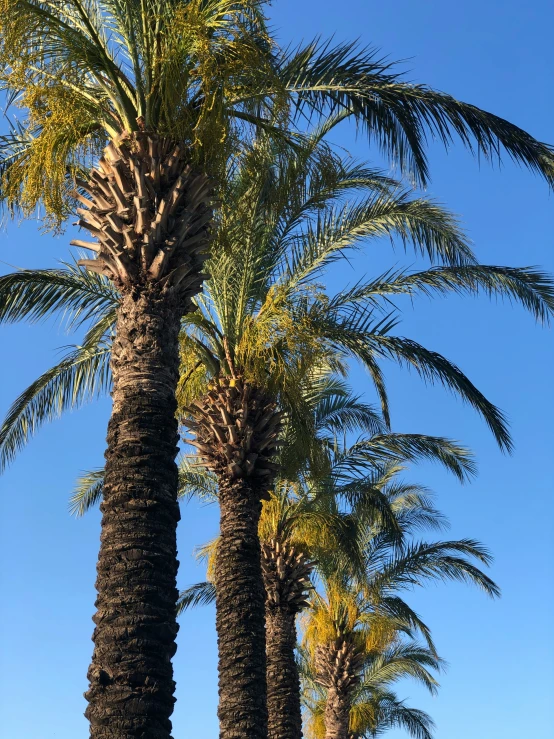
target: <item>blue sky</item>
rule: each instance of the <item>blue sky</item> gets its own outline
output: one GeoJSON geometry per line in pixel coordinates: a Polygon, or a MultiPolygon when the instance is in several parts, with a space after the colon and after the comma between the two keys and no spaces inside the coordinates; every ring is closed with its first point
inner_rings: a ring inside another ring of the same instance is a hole
{"type": "MultiPolygon", "coordinates": [[[[407,596],[432,628],[440,653],[450,664],[437,699],[406,683],[398,691],[414,705],[429,711],[437,722],[437,739],[550,739],[552,723],[546,707],[553,694],[551,623],[554,613],[552,584],[553,480],[551,464],[553,395],[551,369],[554,356],[552,332],[538,327],[522,309],[486,301],[451,298],[406,305],[401,332],[456,361],[482,391],[508,413],[517,450],[511,458],[501,455],[477,415],[438,388],[427,388],[414,376],[387,365],[396,430],[450,435],[471,446],[479,459],[479,476],[471,486],[461,487],[435,466],[419,465],[408,475],[436,490],[438,506],[452,519],[451,537],[477,537],[491,548],[496,558],[492,574],[504,591],[497,603],[463,586],[433,586],[407,596]]],[[[0,657],[1,735],[11,739],[86,739],[83,696],[90,657],[96,556],[99,540],[99,516],[96,511],[79,521],[68,516],[67,499],[78,472],[101,465],[109,404],[106,398],[43,429],[0,480],[0,657]]],[[[554,9],[548,0],[534,0],[526,5],[512,0],[467,0],[463,3],[399,0],[394,3],[274,0],[270,14],[283,42],[334,34],[337,40],[359,38],[380,48],[393,59],[404,59],[412,80],[426,83],[506,117],[543,140],[554,142],[553,59],[550,50],[554,9]]],[[[552,197],[542,182],[507,162],[501,172],[479,164],[459,146],[446,155],[440,147],[431,146],[432,183],[427,191],[461,215],[482,262],[511,265],[542,265],[554,273],[552,197]]],[[[216,737],[216,651],[213,610],[193,612],[182,621],[175,664],[178,702],[174,716],[174,739],[216,737]]],[[[14,397],[55,361],[61,347],[73,341],[56,325],[0,327],[3,350],[0,414],[4,414],[14,397]]],[[[69,234],[58,238],[39,235],[37,224],[29,223],[0,234],[0,260],[20,267],[46,267],[68,256],[69,234]]],[[[180,585],[186,586],[203,577],[190,552],[216,532],[216,509],[187,505],[179,528],[180,585]]],[[[329,289],[395,265],[415,265],[415,260],[385,243],[373,243],[354,263],[333,273],[329,289]]],[[[358,156],[375,158],[377,154],[345,132],[333,139],[358,156]]],[[[358,392],[371,391],[364,373],[353,371],[353,382],[358,392]]]]}

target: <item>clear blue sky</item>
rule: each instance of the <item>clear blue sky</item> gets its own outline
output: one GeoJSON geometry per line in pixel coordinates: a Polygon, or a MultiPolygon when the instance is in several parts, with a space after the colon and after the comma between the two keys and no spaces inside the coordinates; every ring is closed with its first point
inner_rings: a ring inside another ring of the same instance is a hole
{"type": "MultiPolygon", "coordinates": [[[[497,558],[492,573],[503,589],[503,598],[495,603],[463,586],[439,586],[411,594],[409,599],[431,626],[442,655],[450,664],[438,698],[432,699],[411,685],[398,686],[412,704],[430,711],[437,723],[436,739],[550,739],[552,735],[553,653],[550,633],[554,610],[552,583],[553,500],[552,449],[554,445],[552,364],[554,357],[552,332],[537,327],[520,308],[452,298],[407,306],[402,332],[457,361],[484,393],[508,412],[517,450],[512,457],[501,456],[479,418],[438,388],[425,388],[417,378],[387,366],[396,430],[451,435],[470,445],[479,457],[480,475],[472,485],[462,488],[435,467],[421,465],[409,474],[438,492],[438,504],[452,520],[452,537],[478,537],[492,549],[497,558]]],[[[0,481],[0,572],[2,600],[0,616],[0,734],[7,739],[86,739],[83,696],[90,656],[96,556],[99,542],[99,516],[96,512],[79,521],[68,517],[67,499],[78,472],[101,465],[109,404],[105,399],[44,428],[0,481]]],[[[337,41],[359,37],[397,59],[405,59],[411,77],[503,115],[545,141],[554,141],[554,61],[550,50],[554,10],[550,0],[466,0],[462,4],[433,0],[381,3],[358,0],[274,0],[270,13],[283,41],[335,34],[337,41]]],[[[543,183],[508,163],[501,173],[479,165],[459,147],[448,155],[433,147],[431,193],[462,215],[482,262],[511,265],[542,265],[554,273],[552,199],[543,183]]],[[[175,662],[178,701],[174,717],[174,739],[213,739],[217,734],[216,648],[213,610],[205,609],[183,618],[175,662]]],[[[15,396],[58,357],[56,350],[72,341],[57,326],[1,327],[3,353],[0,410],[2,417],[15,396]]],[[[46,267],[67,256],[70,236],[42,237],[33,223],[0,234],[0,260],[24,267],[46,267]]],[[[203,577],[191,555],[192,548],[216,532],[216,510],[186,506],[179,531],[182,587],[203,577]]],[[[411,261],[384,244],[374,244],[350,269],[334,274],[329,286],[411,261]]],[[[359,156],[367,156],[364,142],[353,142],[345,135],[337,140],[359,156]]],[[[354,373],[354,384],[361,393],[370,386],[362,373],[354,373]]]]}

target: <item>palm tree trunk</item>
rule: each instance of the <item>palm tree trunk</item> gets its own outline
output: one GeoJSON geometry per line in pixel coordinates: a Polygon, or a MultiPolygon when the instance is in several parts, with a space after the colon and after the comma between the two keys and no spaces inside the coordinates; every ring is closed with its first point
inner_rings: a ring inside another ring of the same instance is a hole
{"type": "Polygon", "coordinates": [[[95,739],[170,739],[175,686],[171,661],[176,649],[176,578],[177,570],[176,527],[180,516],[177,495],[178,476],[175,461],[178,440],[175,395],[179,366],[178,333],[182,310],[171,292],[151,283],[122,294],[112,355],[113,387],[113,409],[108,429],[100,554],[97,567],[98,574],[93,657],[88,676],[90,683],[86,715],[90,722],[90,736],[95,739]]]}
{"type": "Polygon", "coordinates": [[[325,711],[325,739],[349,739],[349,718],[350,708],[349,703],[345,695],[334,687],[328,689],[325,711]]]}
{"type": "Polygon", "coordinates": [[[219,718],[221,739],[267,739],[267,707],[264,594],[260,556],[260,544],[258,536],[258,526],[261,510],[260,494],[243,479],[221,477],[219,481],[220,527],[216,568],[216,621],[219,655],[219,718]]]}
{"type": "Polygon", "coordinates": [[[266,635],[268,707],[268,739],[302,739],[302,724],[300,694],[300,680],[295,655],[297,637],[295,619],[295,615],[285,606],[281,608],[266,607],[266,635]]]}

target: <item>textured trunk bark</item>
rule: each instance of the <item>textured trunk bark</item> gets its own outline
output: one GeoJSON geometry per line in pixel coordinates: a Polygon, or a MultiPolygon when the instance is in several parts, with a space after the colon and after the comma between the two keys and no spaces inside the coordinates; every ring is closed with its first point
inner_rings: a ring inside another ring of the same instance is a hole
{"type": "Polygon", "coordinates": [[[350,707],[348,701],[345,696],[340,694],[334,687],[329,687],[327,695],[327,699],[325,709],[325,739],[349,739],[349,719],[350,707]]]}
{"type": "Polygon", "coordinates": [[[220,530],[216,568],[216,621],[219,655],[219,718],[221,739],[267,739],[267,706],[264,602],[265,598],[261,567],[258,525],[261,509],[260,493],[243,479],[226,479],[222,476],[219,480],[220,530]]]}
{"type": "Polygon", "coordinates": [[[302,739],[302,724],[300,694],[300,682],[295,655],[297,639],[295,620],[295,613],[291,613],[286,607],[279,608],[266,607],[266,638],[268,707],[268,739],[302,739]]]}
{"type": "Polygon", "coordinates": [[[175,686],[171,661],[176,649],[176,579],[177,569],[176,528],[180,515],[177,500],[177,433],[175,392],[179,367],[178,335],[181,311],[176,299],[152,284],[122,296],[112,354],[113,386],[113,409],[108,429],[100,554],[98,568],[93,660],[88,673],[90,688],[85,695],[89,704],[86,711],[92,739],[170,739],[175,686]]]}

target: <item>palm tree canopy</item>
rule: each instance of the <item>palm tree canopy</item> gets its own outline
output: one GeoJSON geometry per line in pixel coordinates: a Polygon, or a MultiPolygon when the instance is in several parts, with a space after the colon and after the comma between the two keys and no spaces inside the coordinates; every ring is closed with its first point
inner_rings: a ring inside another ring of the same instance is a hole
{"type": "MultiPolygon", "coordinates": [[[[366,656],[360,683],[354,690],[349,719],[349,735],[357,739],[373,739],[393,728],[402,728],[415,739],[432,739],[433,722],[429,715],[418,709],[410,707],[393,692],[392,685],[398,680],[405,678],[414,678],[432,693],[436,692],[438,683],[428,668],[438,670],[441,666],[441,661],[424,647],[414,643],[398,641],[382,650],[373,651],[366,656]]],[[[307,732],[308,739],[325,739],[325,724],[324,719],[326,696],[326,690],[316,682],[312,664],[307,651],[301,649],[299,653],[304,690],[304,701],[308,711],[307,732]]]]}
{"type": "Polygon", "coordinates": [[[0,84],[23,112],[0,142],[0,167],[3,173],[2,201],[29,212],[41,201],[55,223],[63,220],[73,205],[66,177],[89,165],[108,138],[147,128],[191,145],[191,154],[213,174],[223,173],[222,164],[236,140],[251,128],[282,134],[313,116],[336,114],[354,118],[406,174],[411,174],[423,185],[428,179],[425,140],[430,134],[449,146],[455,133],[465,145],[488,158],[499,159],[503,147],[510,157],[553,180],[552,149],[505,120],[422,85],[408,84],[390,61],[382,60],[375,51],[352,43],[334,44],[316,39],[295,49],[279,49],[267,28],[263,0],[69,0],[63,3],[32,0],[2,0],[0,18],[0,84]]]}
{"type": "Polygon", "coordinates": [[[401,534],[381,525],[375,517],[368,520],[356,503],[351,509],[351,519],[359,534],[359,544],[366,552],[362,571],[346,558],[338,559],[331,554],[321,556],[318,565],[319,585],[310,595],[311,609],[304,614],[303,647],[300,651],[305,703],[308,710],[308,735],[315,739],[325,736],[324,716],[328,689],[333,685],[326,678],[324,654],[328,653],[332,659],[340,645],[351,654],[349,711],[350,733],[353,737],[374,737],[393,727],[403,728],[414,737],[430,739],[433,724],[427,715],[404,704],[390,689],[398,679],[409,677],[418,681],[434,694],[438,684],[431,671],[442,667],[427,625],[398,594],[399,590],[423,584],[429,578],[472,582],[492,596],[499,595],[496,584],[472,563],[471,559],[490,565],[490,555],[479,543],[471,540],[443,541],[430,544],[415,540],[414,535],[421,526],[426,527],[426,517],[434,526],[443,524],[430,505],[427,491],[398,482],[398,469],[383,476],[381,484],[400,522],[401,534]],[[428,646],[422,646],[413,640],[418,631],[424,638],[428,646]],[[420,507],[423,514],[422,520],[412,515],[420,507]]]}
{"type": "MultiPolygon", "coordinates": [[[[521,303],[539,320],[547,322],[554,308],[554,293],[551,278],[536,268],[509,268],[479,265],[455,219],[437,204],[410,194],[383,173],[350,158],[341,159],[323,139],[326,127],[321,125],[299,150],[285,153],[264,135],[238,159],[230,159],[224,199],[217,217],[215,242],[205,294],[196,298],[200,311],[187,317],[183,333],[183,370],[179,394],[183,407],[204,391],[209,378],[226,366],[228,351],[244,374],[283,397],[302,389],[287,405],[300,402],[299,419],[311,416],[304,380],[309,367],[322,361],[341,373],[350,358],[362,360],[379,391],[385,422],[389,423],[385,383],[379,358],[390,358],[415,369],[422,376],[452,389],[484,415],[501,446],[510,446],[503,416],[484,398],[458,368],[439,355],[410,340],[391,334],[397,318],[392,301],[395,295],[441,295],[449,292],[496,295],[521,303]],[[392,271],[328,295],[320,281],[329,267],[373,238],[384,235],[397,238],[438,265],[419,272],[392,271]]],[[[0,321],[41,320],[53,314],[61,315],[69,328],[88,327],[82,342],[24,392],[10,410],[0,436],[1,464],[7,463],[41,423],[109,388],[109,350],[119,296],[107,279],[69,264],[54,270],[20,271],[0,277],[0,321]]],[[[302,431],[302,423],[290,427],[302,431]]]]}
{"type": "MultiPolygon", "coordinates": [[[[407,532],[423,526],[437,528],[443,525],[442,517],[432,506],[428,491],[416,485],[405,485],[397,479],[404,462],[416,462],[423,458],[438,461],[462,480],[473,473],[473,463],[469,451],[446,439],[416,435],[375,433],[363,442],[364,454],[360,454],[361,441],[352,448],[339,449],[338,438],[349,432],[384,430],[383,423],[372,408],[360,403],[340,378],[327,377],[325,383],[316,375],[317,382],[311,392],[315,434],[314,444],[306,449],[295,443],[296,464],[288,466],[295,477],[277,479],[268,500],[264,500],[259,525],[260,541],[274,546],[276,541],[318,567],[320,561],[325,569],[338,567],[340,563],[363,579],[367,576],[367,556],[366,526],[378,528],[382,535],[388,534],[390,544],[403,541],[407,532]],[[313,451],[318,445],[321,450],[314,466],[313,451]]],[[[217,502],[217,486],[213,475],[187,456],[181,461],[181,494],[186,497],[195,496],[206,502],[217,502]]],[[[194,585],[181,593],[179,605],[181,612],[189,607],[211,602],[215,596],[213,581],[217,539],[198,549],[199,556],[207,561],[207,582],[194,585]]],[[[80,514],[98,501],[98,472],[83,476],[72,498],[73,509],[80,514]]],[[[290,445],[285,425],[285,449],[290,445]]]]}

